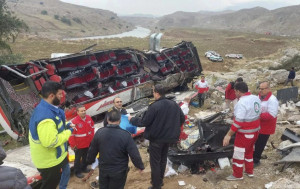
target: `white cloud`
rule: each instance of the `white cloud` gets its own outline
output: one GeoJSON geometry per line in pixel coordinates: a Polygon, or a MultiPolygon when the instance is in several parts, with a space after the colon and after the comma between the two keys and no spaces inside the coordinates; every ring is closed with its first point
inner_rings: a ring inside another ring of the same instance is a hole
{"type": "Polygon", "coordinates": [[[268,6],[271,4],[270,8],[292,5],[300,4],[300,0],[237,0],[61,0],[64,2],[87,6],[89,7],[103,9],[112,11],[118,14],[135,14],[137,13],[142,14],[163,15],[172,13],[176,11],[196,12],[201,10],[208,11],[218,11],[227,9],[231,7],[246,8],[251,8],[246,6],[252,6],[256,4],[259,6],[268,6]],[[276,7],[277,3],[279,5],[276,7]]]}

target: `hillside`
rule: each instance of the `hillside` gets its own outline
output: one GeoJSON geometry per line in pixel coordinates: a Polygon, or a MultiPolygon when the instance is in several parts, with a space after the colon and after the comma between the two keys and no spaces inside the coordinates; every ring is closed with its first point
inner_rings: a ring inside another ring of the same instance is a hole
{"type": "Polygon", "coordinates": [[[120,33],[131,30],[135,27],[133,24],[126,22],[118,17],[115,13],[106,10],[96,9],[64,3],[58,0],[6,0],[9,7],[16,15],[18,17],[26,22],[30,29],[29,34],[49,38],[60,39],[70,37],[80,37],[89,36],[104,35],[120,33]]]}
{"type": "Polygon", "coordinates": [[[254,32],[263,34],[269,32],[275,35],[291,35],[295,36],[300,35],[300,29],[296,23],[300,23],[300,5],[285,7],[273,10],[269,10],[264,8],[258,7],[236,11],[210,12],[201,11],[199,12],[184,12],[180,11],[158,18],[153,18],[152,22],[149,17],[146,24],[143,19],[139,18],[131,19],[133,18],[122,18],[128,21],[145,27],[150,25],[152,29],[153,28],[165,29],[168,28],[198,28],[213,29],[230,30],[246,32],[254,32]]]}

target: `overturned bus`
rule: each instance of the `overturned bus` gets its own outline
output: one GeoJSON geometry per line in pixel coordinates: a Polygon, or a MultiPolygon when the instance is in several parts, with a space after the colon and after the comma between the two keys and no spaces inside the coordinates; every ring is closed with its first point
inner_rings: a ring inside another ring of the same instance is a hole
{"type": "Polygon", "coordinates": [[[93,51],[86,50],[82,52],[55,58],[43,59],[27,62],[23,64],[9,65],[2,65],[0,68],[0,124],[11,137],[19,141],[27,142],[28,132],[28,123],[35,104],[39,103],[40,99],[40,93],[43,83],[49,80],[62,83],[65,89],[66,95],[63,103],[67,120],[69,120],[76,116],[76,110],[75,106],[81,104],[85,106],[89,115],[95,116],[106,111],[112,106],[113,100],[117,96],[122,98],[124,104],[152,95],[151,86],[155,83],[160,83],[165,85],[166,89],[171,90],[179,86],[184,86],[196,76],[200,75],[202,68],[196,47],[190,42],[183,41],[172,48],[159,49],[155,48],[145,52],[130,48],[113,49],[93,51]]]}

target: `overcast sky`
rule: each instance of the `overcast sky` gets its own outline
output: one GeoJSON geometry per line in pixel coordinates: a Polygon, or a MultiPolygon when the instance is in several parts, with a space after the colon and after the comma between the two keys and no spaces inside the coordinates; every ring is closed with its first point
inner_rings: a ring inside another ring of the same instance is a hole
{"type": "Polygon", "coordinates": [[[219,11],[231,9],[232,10],[238,10],[244,8],[251,8],[256,6],[260,6],[269,9],[275,9],[281,7],[300,4],[300,0],[61,0],[61,1],[74,4],[113,11],[119,15],[138,14],[149,14],[159,16],[169,14],[178,11],[194,12],[203,11],[219,11]]]}

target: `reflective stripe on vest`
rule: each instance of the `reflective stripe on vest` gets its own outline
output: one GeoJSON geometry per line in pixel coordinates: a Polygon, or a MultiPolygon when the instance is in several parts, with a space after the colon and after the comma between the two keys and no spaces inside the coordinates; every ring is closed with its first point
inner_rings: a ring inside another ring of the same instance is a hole
{"type": "Polygon", "coordinates": [[[261,118],[259,116],[251,119],[241,119],[235,118],[236,121],[241,122],[252,122],[257,120],[261,118]]]}
{"type": "Polygon", "coordinates": [[[238,132],[241,133],[252,133],[256,132],[260,130],[260,127],[257,128],[248,130],[242,129],[238,129],[238,132]]]}
{"type": "Polygon", "coordinates": [[[86,134],[75,134],[71,136],[80,137],[84,137],[88,135],[86,134]]]}

